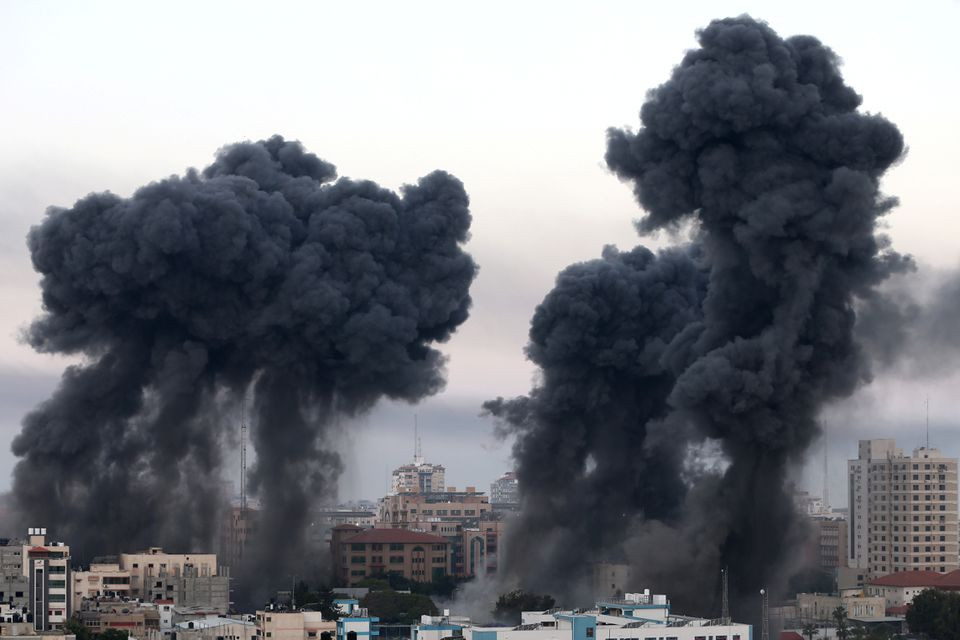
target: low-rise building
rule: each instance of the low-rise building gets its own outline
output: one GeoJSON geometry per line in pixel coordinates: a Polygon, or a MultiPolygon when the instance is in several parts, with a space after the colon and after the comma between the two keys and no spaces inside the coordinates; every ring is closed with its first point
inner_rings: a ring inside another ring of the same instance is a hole
{"type": "Polygon", "coordinates": [[[400,529],[375,529],[357,530],[350,534],[350,530],[341,530],[335,538],[337,545],[334,554],[337,578],[340,585],[350,587],[370,576],[391,573],[397,573],[408,579],[421,582],[428,582],[450,574],[450,542],[445,538],[425,533],[400,529]]]}
{"type": "Polygon", "coordinates": [[[175,625],[170,640],[257,640],[257,624],[250,619],[218,616],[207,616],[202,618],[180,622],[175,625]]]}
{"type": "Polygon", "coordinates": [[[611,563],[603,562],[594,564],[592,574],[592,591],[595,598],[620,597],[627,592],[632,576],[632,570],[631,565],[624,563],[611,563]]]}
{"type": "Polygon", "coordinates": [[[314,611],[297,611],[257,610],[256,615],[256,635],[259,640],[332,640],[336,633],[337,625],[335,621],[323,620],[321,613],[314,611]]]}
{"type": "Polygon", "coordinates": [[[34,628],[33,623],[25,622],[14,622],[8,623],[4,622],[0,624],[0,639],[5,640],[76,640],[76,636],[72,634],[55,631],[39,631],[34,628]]]}
{"type": "Polygon", "coordinates": [[[632,640],[639,638],[668,638],[678,640],[701,640],[707,638],[730,640],[749,640],[752,636],[752,625],[716,619],[712,620],[672,613],[667,597],[644,592],[627,594],[621,599],[610,599],[599,602],[591,609],[565,610],[555,609],[547,611],[523,612],[521,625],[499,627],[475,626],[461,618],[443,617],[432,617],[415,626],[411,635],[412,640],[441,640],[453,636],[461,637],[465,640],[632,640]]]}
{"type": "Polygon", "coordinates": [[[898,572],[879,577],[869,581],[866,590],[869,595],[880,597],[884,600],[887,609],[897,608],[910,604],[915,596],[927,589],[937,589],[947,591],[960,591],[960,569],[946,574],[930,571],[898,572]]]}
{"type": "Polygon", "coordinates": [[[135,601],[115,598],[113,599],[102,598],[95,600],[89,600],[84,602],[77,616],[81,623],[93,633],[98,634],[112,629],[126,632],[131,636],[140,639],[158,640],[161,635],[161,617],[157,607],[151,604],[143,605],[135,601]]]}
{"type": "Polygon", "coordinates": [[[131,576],[129,571],[122,570],[117,559],[113,557],[95,558],[87,571],[74,571],[72,577],[74,602],[78,603],[85,599],[93,599],[103,597],[130,597],[131,576]]]}
{"type": "Polygon", "coordinates": [[[183,570],[176,568],[171,572],[165,571],[151,578],[149,584],[145,585],[144,598],[151,601],[172,600],[175,606],[180,607],[196,608],[222,615],[227,613],[229,606],[230,577],[225,573],[213,575],[200,575],[196,567],[186,565],[183,570]]]}
{"type": "Polygon", "coordinates": [[[854,595],[840,595],[809,593],[798,593],[797,598],[797,610],[796,615],[802,622],[829,621],[833,619],[833,614],[839,606],[843,606],[850,618],[864,618],[868,619],[881,618],[885,615],[886,607],[883,597],[858,594],[854,595]]]}

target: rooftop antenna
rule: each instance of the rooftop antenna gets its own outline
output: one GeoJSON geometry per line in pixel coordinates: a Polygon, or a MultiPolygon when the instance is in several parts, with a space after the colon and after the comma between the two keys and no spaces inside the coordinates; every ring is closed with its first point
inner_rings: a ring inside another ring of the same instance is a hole
{"type": "Polygon", "coordinates": [[[422,451],[418,428],[418,414],[414,413],[414,420],[415,429],[414,438],[414,464],[418,466],[423,464],[422,451]]]}
{"type": "Polygon", "coordinates": [[[722,608],[721,617],[724,625],[729,625],[730,623],[729,603],[728,596],[728,568],[724,567],[721,571],[722,577],[722,608]]]}
{"type": "Polygon", "coordinates": [[[930,447],[929,416],[929,397],[927,396],[925,400],[925,407],[926,437],[926,448],[928,451],[930,447]]]}
{"type": "Polygon", "coordinates": [[[768,594],[766,589],[761,589],[760,593],[762,601],[761,640],[769,640],[769,630],[768,619],[769,615],[768,610],[768,594]]]}

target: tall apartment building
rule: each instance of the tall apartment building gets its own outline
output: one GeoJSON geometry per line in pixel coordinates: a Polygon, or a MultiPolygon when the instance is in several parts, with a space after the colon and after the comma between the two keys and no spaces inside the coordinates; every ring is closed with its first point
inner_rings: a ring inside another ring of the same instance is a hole
{"type": "Polygon", "coordinates": [[[813,561],[824,569],[835,569],[839,567],[845,567],[847,563],[848,537],[848,524],[842,517],[824,515],[811,517],[812,531],[814,547],[813,552],[814,556],[813,561]]]}
{"type": "Polygon", "coordinates": [[[928,570],[943,573],[958,569],[958,517],[957,458],[944,458],[939,450],[921,447],[907,457],[890,439],[860,441],[857,459],[848,461],[848,476],[850,515],[849,538],[849,566],[865,569],[869,580],[895,572],[928,570]]]}
{"type": "Polygon", "coordinates": [[[519,503],[518,485],[518,481],[515,473],[511,471],[505,473],[491,484],[490,489],[490,504],[502,504],[515,505],[519,503]]]}
{"type": "Polygon", "coordinates": [[[33,618],[34,629],[38,631],[61,630],[73,612],[72,603],[69,547],[60,542],[46,542],[46,528],[29,528],[27,542],[22,546],[23,574],[28,580],[28,608],[33,618]]]}
{"type": "Polygon", "coordinates": [[[333,553],[337,579],[342,586],[350,587],[368,577],[390,573],[397,573],[408,579],[420,582],[429,582],[450,574],[450,543],[446,538],[420,532],[401,529],[385,528],[361,530],[355,527],[351,532],[351,525],[342,525],[335,530],[333,553]]]}
{"type": "Polygon", "coordinates": [[[417,456],[412,464],[403,465],[392,472],[391,494],[442,492],[445,487],[445,468],[441,465],[424,462],[422,458],[417,456]]]}

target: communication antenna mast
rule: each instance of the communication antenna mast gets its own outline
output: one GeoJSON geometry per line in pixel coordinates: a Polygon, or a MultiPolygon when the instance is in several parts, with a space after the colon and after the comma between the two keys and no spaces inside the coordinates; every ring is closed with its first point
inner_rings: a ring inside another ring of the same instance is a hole
{"type": "Polygon", "coordinates": [[[247,508],[246,485],[245,479],[246,471],[246,451],[247,429],[245,418],[245,403],[246,399],[244,396],[241,406],[240,437],[240,463],[241,467],[240,472],[241,510],[242,515],[246,515],[247,508]]]}
{"type": "Polygon", "coordinates": [[[829,493],[828,460],[828,434],[825,426],[824,430],[823,473],[823,507],[824,511],[830,510],[829,493]]]}
{"type": "Polygon", "coordinates": [[[418,414],[414,414],[414,424],[415,428],[414,435],[414,464],[418,466],[423,464],[421,442],[419,435],[418,424],[418,414]]]}
{"type": "Polygon", "coordinates": [[[722,577],[722,608],[721,617],[724,625],[730,624],[729,602],[728,597],[728,568],[724,567],[721,571],[722,577]]]}
{"type": "Polygon", "coordinates": [[[761,640],[769,640],[769,629],[768,620],[769,616],[768,609],[768,594],[766,589],[761,589],[760,593],[762,600],[762,609],[761,632],[761,640]]]}
{"type": "Polygon", "coordinates": [[[929,417],[929,396],[925,400],[925,407],[926,437],[926,448],[929,449],[930,447],[929,417]]]}

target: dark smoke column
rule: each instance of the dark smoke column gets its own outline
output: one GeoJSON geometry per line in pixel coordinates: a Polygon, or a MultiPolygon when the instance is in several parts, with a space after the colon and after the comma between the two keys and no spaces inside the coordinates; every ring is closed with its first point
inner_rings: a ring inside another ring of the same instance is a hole
{"type": "Polygon", "coordinates": [[[42,274],[44,313],[29,329],[28,340],[40,352],[82,355],[82,363],[68,368],[55,395],[27,416],[12,448],[21,459],[16,468],[14,490],[19,507],[31,521],[45,523],[88,555],[158,543],[186,550],[210,547],[215,531],[224,444],[236,428],[239,400],[252,387],[253,441],[257,456],[250,483],[263,502],[259,536],[271,554],[262,561],[278,575],[288,572],[301,549],[310,506],[334,494],[341,465],[327,438],[338,417],[364,411],[382,397],[416,401],[442,388],[444,358],[431,344],[445,341],[467,317],[476,264],[462,249],[471,223],[467,196],[460,181],[438,170],[395,193],[367,181],[335,180],[334,167],[277,135],[267,141],[226,146],[208,169],[148,184],[129,198],[94,193],[67,209],[53,209],[28,237],[35,269],[42,274]]]}
{"type": "MultiPolygon", "coordinates": [[[[725,563],[732,567],[733,590],[750,597],[763,585],[774,586],[791,557],[790,534],[796,523],[784,485],[789,465],[798,462],[817,433],[816,417],[824,402],[850,394],[868,376],[865,359],[854,338],[855,300],[870,296],[875,286],[906,263],[877,232],[878,219],[896,203],[879,195],[879,177],[904,151],[898,128],[880,116],[859,113],[860,97],[841,80],[837,56],[810,36],[782,39],[763,23],[744,17],[715,21],[698,34],[700,47],[687,53],[666,83],[652,91],[642,108],[639,132],[610,130],[606,161],[620,178],[631,183],[645,214],[637,226],[642,235],[694,222],[694,246],[708,275],[700,315],[670,338],[640,325],[632,340],[618,335],[618,345],[646,345],[656,336],[669,341],[656,362],[673,377],[669,389],[648,386],[639,391],[654,408],[663,397],[665,408],[624,414],[632,423],[593,422],[564,438],[564,450],[578,449],[577,457],[565,462],[583,490],[611,464],[630,490],[640,472],[619,462],[627,453],[608,454],[601,445],[608,430],[629,432],[635,437],[618,439],[642,467],[663,438],[683,446],[709,438],[718,441],[729,466],[721,474],[689,474],[679,467],[656,478],[687,477],[691,493],[636,495],[622,517],[633,520],[629,532],[618,537],[650,562],[638,562],[639,574],[661,581],[654,588],[698,591],[702,602],[715,588],[709,577],[725,563]],[[653,443],[649,434],[652,427],[662,436],[653,443]]],[[[553,363],[538,360],[540,338],[535,317],[529,352],[544,369],[544,386],[525,399],[491,407],[519,427],[518,462],[525,509],[542,512],[546,503],[556,511],[544,529],[594,517],[608,507],[604,493],[576,497],[587,512],[563,512],[527,455],[530,445],[557,431],[566,417],[531,422],[516,418],[516,408],[524,406],[528,417],[554,383],[553,363]]],[[[595,336],[578,341],[576,358],[592,375],[621,366],[614,360],[591,357],[623,327],[609,322],[597,324],[595,336]]],[[[686,291],[668,282],[658,289],[641,293],[661,301],[686,291]]],[[[617,407],[638,404],[638,396],[592,396],[617,407]]],[[[591,538],[567,539],[588,549],[591,538]]],[[[603,302],[594,298],[588,307],[603,310],[603,302]]],[[[541,316],[556,292],[537,311],[541,316]]]]}

